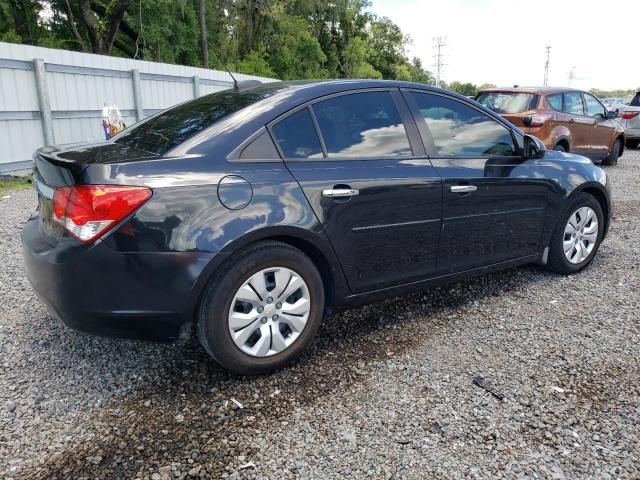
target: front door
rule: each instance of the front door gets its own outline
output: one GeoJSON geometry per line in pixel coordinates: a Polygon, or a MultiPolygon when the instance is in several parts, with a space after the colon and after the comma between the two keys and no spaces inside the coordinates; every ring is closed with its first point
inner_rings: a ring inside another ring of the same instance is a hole
{"type": "Polygon", "coordinates": [[[610,147],[613,142],[613,137],[616,132],[612,121],[607,118],[606,109],[595,97],[587,93],[583,93],[586,114],[593,122],[589,137],[590,137],[590,157],[596,161],[601,160],[608,156],[610,147]]]}
{"type": "Polygon", "coordinates": [[[288,168],[299,183],[324,229],[340,261],[351,290],[359,293],[424,279],[435,274],[442,215],[442,190],[441,179],[424,154],[415,124],[398,90],[376,90],[350,93],[322,99],[276,122],[270,128],[288,168]]]}
{"type": "Polygon", "coordinates": [[[415,91],[405,92],[418,123],[433,165],[443,180],[443,228],[440,245],[438,271],[442,274],[459,272],[541,253],[541,238],[546,212],[547,188],[543,172],[537,161],[523,159],[514,141],[511,131],[503,124],[470,104],[445,95],[415,91]]]}

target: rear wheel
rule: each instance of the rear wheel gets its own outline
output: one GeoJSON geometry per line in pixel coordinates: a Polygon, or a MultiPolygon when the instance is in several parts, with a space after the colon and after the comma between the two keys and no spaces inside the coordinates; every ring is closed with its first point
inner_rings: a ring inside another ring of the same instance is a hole
{"type": "Polygon", "coordinates": [[[617,138],[614,143],[612,149],[607,157],[602,161],[603,165],[609,166],[613,166],[617,165],[620,151],[622,143],[621,144],[621,139],[617,138]]]}
{"type": "Polygon", "coordinates": [[[299,355],[311,340],[321,321],[324,305],[324,293],[321,276],[312,261],[298,250],[288,245],[277,242],[263,242],[241,251],[223,267],[206,289],[198,316],[198,336],[206,351],[223,367],[241,374],[250,375],[267,373],[283,366],[299,355]]]}
{"type": "Polygon", "coordinates": [[[634,139],[632,140],[627,140],[626,142],[626,146],[629,148],[634,148],[632,149],[638,148],[638,147],[640,144],[640,140],[634,139]]]}
{"type": "Polygon", "coordinates": [[[552,271],[563,274],[577,273],[586,267],[593,259],[599,247],[604,231],[604,218],[600,204],[593,196],[586,193],[578,193],[560,218],[552,236],[547,267],[552,271]]]}

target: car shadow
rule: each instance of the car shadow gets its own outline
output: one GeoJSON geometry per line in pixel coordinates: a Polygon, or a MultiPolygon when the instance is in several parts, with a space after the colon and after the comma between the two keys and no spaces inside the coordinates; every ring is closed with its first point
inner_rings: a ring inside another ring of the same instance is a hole
{"type": "MultiPolygon", "coordinates": [[[[98,408],[85,407],[85,411],[95,426],[118,425],[117,435],[97,436],[91,443],[80,442],[72,447],[73,451],[62,459],[48,459],[35,471],[29,472],[30,478],[50,478],[60,475],[130,476],[163,449],[179,450],[186,459],[193,449],[207,453],[212,476],[221,474],[226,464],[224,460],[237,440],[235,432],[242,431],[249,421],[254,426],[264,418],[271,424],[292,414],[297,408],[310,406],[337,391],[368,380],[367,364],[399,358],[434,336],[443,328],[451,328],[451,313],[467,304],[518,290],[532,290],[535,284],[551,275],[538,267],[528,266],[483,276],[446,286],[353,309],[326,319],[308,350],[290,366],[270,375],[259,377],[244,377],[224,371],[205,353],[195,338],[181,344],[166,344],[92,337],[68,330],[48,316],[36,345],[24,346],[35,354],[34,363],[47,366],[40,371],[46,376],[52,361],[56,371],[73,372],[60,378],[66,385],[57,385],[56,392],[68,392],[67,405],[85,401],[83,390],[99,383],[99,392],[103,397],[98,408]],[[100,464],[77,463],[78,455],[101,457],[100,464]],[[125,451],[135,453],[128,461],[123,461],[125,451]]],[[[30,383],[51,381],[35,372],[30,383]]],[[[44,408],[53,398],[44,400],[37,408],[44,408]]],[[[455,322],[465,322],[463,316],[455,322]]]]}

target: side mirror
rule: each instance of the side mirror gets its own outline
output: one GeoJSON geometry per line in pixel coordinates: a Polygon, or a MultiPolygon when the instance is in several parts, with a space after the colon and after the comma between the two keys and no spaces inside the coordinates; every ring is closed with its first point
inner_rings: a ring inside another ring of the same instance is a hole
{"type": "Polygon", "coordinates": [[[525,134],[523,142],[524,158],[527,159],[541,159],[545,156],[546,148],[542,141],[536,137],[529,135],[525,134]]]}
{"type": "Polygon", "coordinates": [[[610,120],[618,118],[619,116],[618,112],[614,111],[607,111],[606,118],[610,120]]]}

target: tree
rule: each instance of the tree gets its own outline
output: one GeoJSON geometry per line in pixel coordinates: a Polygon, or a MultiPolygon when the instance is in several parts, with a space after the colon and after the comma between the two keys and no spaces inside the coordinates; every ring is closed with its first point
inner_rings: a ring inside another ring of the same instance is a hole
{"type": "Polygon", "coordinates": [[[353,37],[346,46],[343,53],[343,59],[341,63],[341,67],[343,72],[347,78],[382,78],[382,74],[367,62],[368,48],[364,40],[359,37],[353,37]]]}
{"type": "Polygon", "coordinates": [[[208,68],[209,64],[208,53],[208,42],[206,24],[206,0],[199,0],[199,15],[200,37],[200,42],[202,59],[202,63],[204,68],[208,68]]]}
{"type": "Polygon", "coordinates": [[[78,0],[78,4],[81,14],[81,19],[88,34],[91,46],[91,51],[94,53],[110,55],[112,50],[114,41],[131,0],[116,0],[109,3],[107,7],[107,15],[102,20],[97,17],[92,9],[90,0],[78,0]]]}

